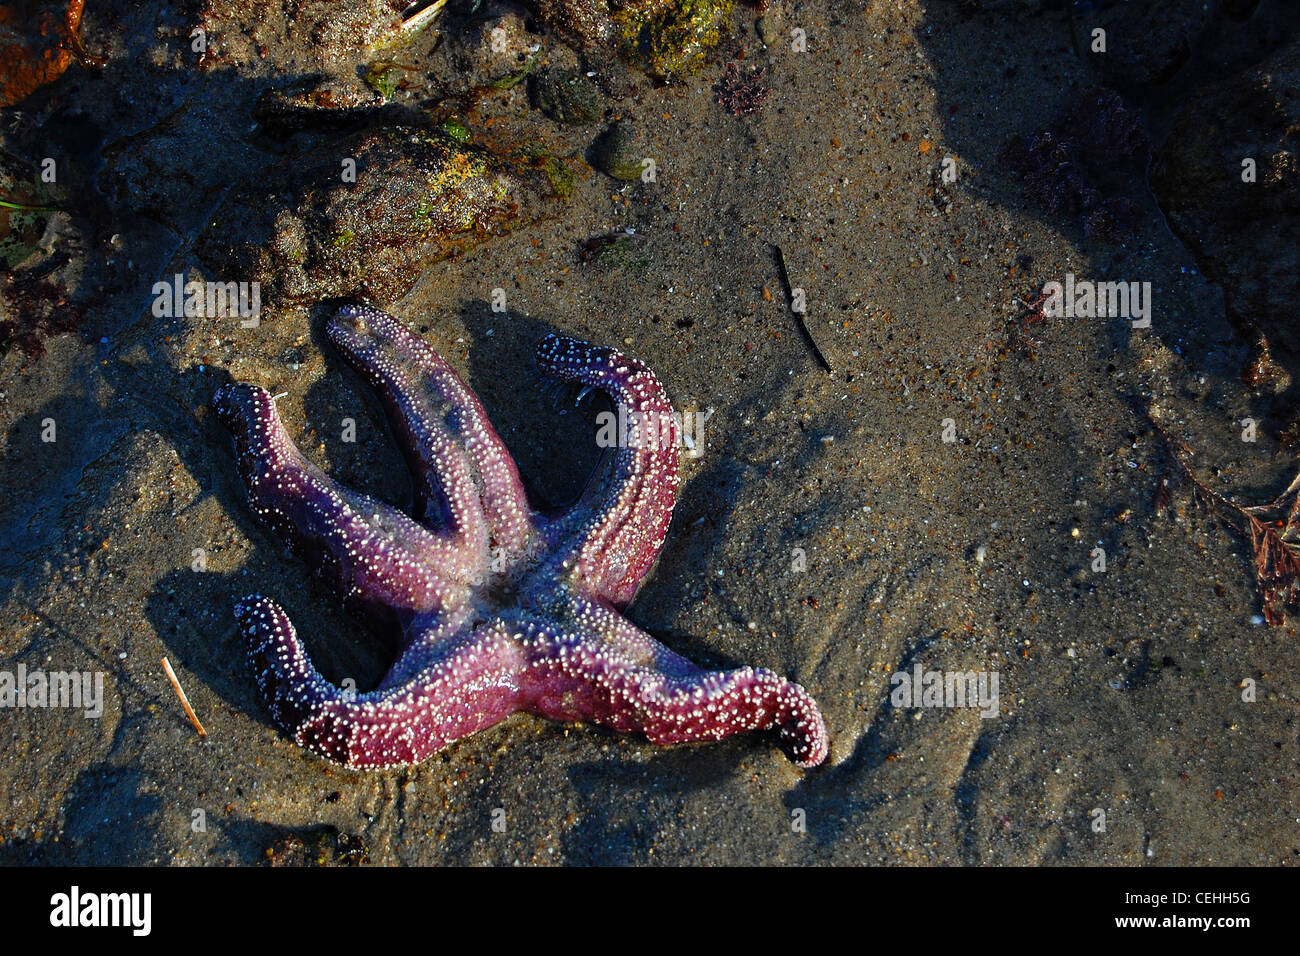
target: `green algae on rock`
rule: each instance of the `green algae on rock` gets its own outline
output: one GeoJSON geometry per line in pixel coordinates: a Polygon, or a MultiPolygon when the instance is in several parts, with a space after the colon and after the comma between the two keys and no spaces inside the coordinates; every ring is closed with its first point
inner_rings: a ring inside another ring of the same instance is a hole
{"type": "Polygon", "coordinates": [[[54,210],[49,205],[49,192],[39,180],[35,169],[22,160],[0,150],[0,264],[7,268],[15,268],[35,252],[46,230],[54,210]]]}
{"type": "Polygon", "coordinates": [[[456,116],[451,116],[442,120],[439,125],[442,131],[458,143],[469,143],[472,139],[472,132],[463,120],[456,116]]]}
{"type": "Polygon", "coordinates": [[[264,171],[223,203],[198,243],[198,256],[219,280],[260,281],[263,301],[273,306],[340,295],[363,294],[386,302],[407,292],[425,266],[487,238],[539,217],[546,181],[527,169],[516,170],[481,148],[465,144],[443,130],[406,127],[371,130],[289,158],[264,171]]]}
{"type": "Polygon", "coordinates": [[[668,78],[689,74],[702,66],[706,52],[717,44],[734,5],[732,0],[633,0],[615,14],[614,19],[624,56],[635,66],[653,77],[668,78]]]}
{"type": "Polygon", "coordinates": [[[401,85],[404,69],[400,66],[388,61],[377,61],[368,67],[363,78],[365,84],[386,102],[394,99],[401,85]]]}
{"type": "Polygon", "coordinates": [[[564,201],[569,201],[572,197],[575,186],[575,176],[572,170],[560,159],[554,156],[548,156],[543,159],[543,168],[553,196],[564,201]]]}

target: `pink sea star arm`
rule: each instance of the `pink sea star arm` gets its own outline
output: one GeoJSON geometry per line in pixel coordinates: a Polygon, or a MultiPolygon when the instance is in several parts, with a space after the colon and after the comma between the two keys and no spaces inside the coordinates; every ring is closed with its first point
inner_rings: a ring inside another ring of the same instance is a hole
{"type": "Polygon", "coordinates": [[[498,723],[519,708],[521,697],[516,675],[524,663],[523,649],[499,621],[446,646],[438,659],[429,661],[415,676],[398,684],[367,693],[348,692],[326,681],[312,665],[295,630],[284,611],[271,599],[251,595],[236,606],[236,616],[246,641],[250,665],[260,692],[274,719],[300,746],[355,769],[379,769],[418,763],[458,739],[498,723]]]}
{"type": "Polygon", "coordinates": [[[328,682],[314,669],[287,614],[272,600],[254,595],[237,604],[236,616],[246,641],[251,669],[273,719],[301,746],[357,770],[416,764],[456,740],[497,723],[517,710],[525,709],[549,719],[591,721],[624,733],[638,733],[659,744],[721,739],[738,733],[775,729],[794,760],[804,768],[822,763],[827,753],[826,729],[815,703],[804,689],[763,668],[705,672],[611,613],[609,618],[583,619],[583,625],[603,629],[597,634],[561,628],[552,622],[514,618],[494,620],[448,644],[409,679],[366,693],[348,692],[328,682]]]}
{"type": "Polygon", "coordinates": [[[238,467],[254,512],[316,569],[348,602],[380,619],[392,620],[441,609],[463,590],[455,581],[468,579],[474,569],[446,541],[388,505],[338,485],[302,456],[289,438],[278,415],[273,398],[264,388],[243,384],[223,386],[213,398],[217,415],[235,437],[238,467]],[[424,558],[430,554],[442,557],[434,569],[424,558]]]}
{"type": "Polygon", "coordinates": [[[379,310],[363,306],[349,306],[340,310],[327,325],[327,336],[349,363],[380,393],[417,483],[417,518],[444,524],[473,546],[486,548],[487,535],[509,553],[522,548],[531,531],[529,506],[517,469],[475,395],[442,357],[395,318],[379,310]]]}
{"type": "Polygon", "coordinates": [[[587,592],[621,608],[627,606],[655,561],[666,538],[677,493],[679,425],[658,378],[645,365],[610,348],[594,346],[569,338],[549,334],[536,348],[541,370],[552,377],[607,391],[618,406],[615,415],[630,423],[626,442],[620,441],[608,469],[597,469],[601,485],[592,487],[561,521],[575,524],[564,529],[572,544],[560,551],[559,564],[575,573],[587,592]]]}
{"type": "Polygon", "coordinates": [[[545,622],[528,623],[519,636],[530,662],[522,678],[528,710],[551,719],[592,721],[622,732],[638,732],[657,744],[718,739],[745,732],[775,729],[794,762],[805,768],[822,764],[829,750],[825,723],[814,700],[804,688],[768,670],[747,667],[729,671],[706,671],[678,655],[610,609],[583,604],[574,629],[549,627],[545,622]]]}

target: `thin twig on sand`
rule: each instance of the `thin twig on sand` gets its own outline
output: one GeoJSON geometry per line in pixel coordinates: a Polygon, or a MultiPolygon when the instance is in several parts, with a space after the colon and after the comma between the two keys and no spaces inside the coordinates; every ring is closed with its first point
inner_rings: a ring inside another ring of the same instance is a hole
{"type": "Polygon", "coordinates": [[[201,737],[206,737],[206,731],[197,717],[168,660],[166,655],[160,660],[175,692],[180,700],[189,719],[201,737]]]}

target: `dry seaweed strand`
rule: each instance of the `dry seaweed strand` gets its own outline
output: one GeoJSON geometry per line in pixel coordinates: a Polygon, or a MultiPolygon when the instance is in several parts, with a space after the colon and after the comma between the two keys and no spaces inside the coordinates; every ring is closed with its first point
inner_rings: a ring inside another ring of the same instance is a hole
{"type": "MultiPolygon", "coordinates": [[[[1195,491],[1222,515],[1225,511],[1244,518],[1253,550],[1257,584],[1263,603],[1263,615],[1269,626],[1281,626],[1285,621],[1287,608],[1300,607],[1300,473],[1284,492],[1271,502],[1254,506],[1240,505],[1206,485],[1196,477],[1187,460],[1194,452],[1183,442],[1172,437],[1148,411],[1148,419],[1164,440],[1177,467],[1190,481],[1195,491]],[[1279,516],[1286,512],[1285,521],[1279,516]]],[[[1167,476],[1158,481],[1155,503],[1158,514],[1169,503],[1170,495],[1167,476]]]]}
{"type": "Polygon", "coordinates": [[[1155,494],[1153,497],[1153,507],[1156,514],[1161,515],[1171,502],[1172,498],[1172,494],[1168,476],[1163,474],[1158,480],[1155,494]]]}
{"type": "Polygon", "coordinates": [[[833,374],[833,368],[818,346],[804,320],[801,312],[793,310],[793,289],[783,252],[779,246],[773,245],[782,280],[786,289],[787,301],[791,303],[791,311],[804,338],[819,362],[828,374],[833,374]]]}
{"type": "Polygon", "coordinates": [[[197,717],[166,656],[160,659],[165,672],[189,719],[197,731],[200,737],[206,737],[206,731],[197,717]]]}

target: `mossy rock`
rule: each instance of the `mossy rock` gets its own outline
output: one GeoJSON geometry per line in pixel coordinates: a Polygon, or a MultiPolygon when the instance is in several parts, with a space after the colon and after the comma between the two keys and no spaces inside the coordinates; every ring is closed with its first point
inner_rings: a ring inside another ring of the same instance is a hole
{"type": "Polygon", "coordinates": [[[666,79],[690,74],[702,66],[706,53],[718,43],[734,6],[733,0],[631,0],[614,17],[623,53],[630,62],[651,76],[666,79]]]}
{"type": "Polygon", "coordinates": [[[363,294],[385,302],[408,292],[424,267],[452,253],[539,217],[551,188],[544,170],[515,168],[480,147],[468,145],[441,129],[397,127],[364,132],[288,159],[261,173],[222,203],[198,244],[198,255],[217,281],[253,279],[261,283],[264,303],[286,304],[335,296],[363,294]]]}

